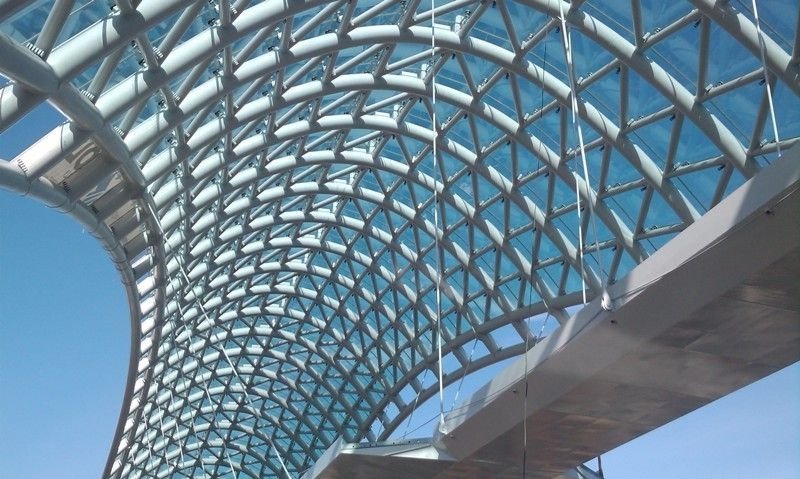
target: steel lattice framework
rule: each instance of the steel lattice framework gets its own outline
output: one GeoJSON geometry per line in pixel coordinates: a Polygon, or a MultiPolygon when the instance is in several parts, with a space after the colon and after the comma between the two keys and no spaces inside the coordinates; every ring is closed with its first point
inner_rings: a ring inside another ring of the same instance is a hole
{"type": "Polygon", "coordinates": [[[800,43],[796,2],[762,2],[762,44],[748,3],[700,0],[686,2],[518,0],[476,1],[403,1],[57,0],[53,1],[0,1],[0,70],[6,78],[0,91],[0,131],[48,100],[69,119],[0,168],[0,185],[36,197],[73,215],[106,246],[127,287],[133,330],[128,388],[105,478],[246,476],[256,478],[302,473],[338,436],[350,441],[387,439],[419,403],[437,392],[436,285],[440,277],[444,383],[451,384],[471,371],[515,355],[539,336],[525,319],[546,312],[560,321],[581,301],[582,282],[592,298],[703,214],[800,137],[800,43]],[[577,136],[571,124],[571,92],[560,29],[562,8],[572,36],[579,120],[584,132],[590,181],[582,174],[577,136]],[[781,142],[772,138],[766,84],[774,94],[781,142]],[[438,170],[431,156],[433,136],[438,137],[438,170]]]}

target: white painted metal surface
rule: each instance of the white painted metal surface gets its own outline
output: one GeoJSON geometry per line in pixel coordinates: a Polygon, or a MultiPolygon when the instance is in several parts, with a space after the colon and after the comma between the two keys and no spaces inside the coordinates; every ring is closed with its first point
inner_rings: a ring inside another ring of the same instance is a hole
{"type": "Polygon", "coordinates": [[[590,299],[637,268],[774,160],[777,148],[788,150],[800,137],[800,41],[797,4],[775,0],[764,12],[764,66],[751,13],[726,2],[505,0],[437,1],[435,13],[422,1],[76,0],[0,1],[0,133],[47,101],[67,118],[23,152],[0,165],[0,186],[65,209],[95,233],[119,268],[128,291],[133,335],[127,391],[103,478],[206,476],[276,476],[302,473],[335,441],[385,440],[440,386],[425,379],[438,368],[431,337],[438,319],[434,290],[441,286],[445,386],[459,381],[466,373],[519,354],[539,337],[525,319],[546,312],[566,327],[569,308],[581,304],[580,283],[587,282],[590,299]],[[560,56],[560,11],[574,39],[575,101],[560,56]],[[576,175],[578,150],[566,122],[574,108],[585,132],[588,175],[576,175]],[[768,111],[763,78],[776,91],[780,146],[763,130],[768,111]],[[441,285],[433,264],[443,264],[441,285]]]}

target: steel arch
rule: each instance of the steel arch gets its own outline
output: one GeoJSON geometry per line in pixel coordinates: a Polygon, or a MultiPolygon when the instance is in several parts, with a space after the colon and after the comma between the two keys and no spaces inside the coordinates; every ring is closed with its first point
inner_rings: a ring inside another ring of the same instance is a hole
{"type": "MultiPolygon", "coordinates": [[[[434,317],[429,297],[441,273],[448,312],[474,329],[446,334],[445,351],[455,351],[480,333],[489,352],[475,363],[486,364],[519,350],[520,343],[499,353],[490,334],[514,324],[521,339],[531,332],[520,324],[526,315],[547,310],[563,318],[564,308],[580,301],[567,281],[584,273],[594,295],[602,290],[604,266],[580,268],[579,257],[589,241],[564,220],[577,204],[552,199],[578,187],[579,202],[590,205],[610,238],[597,246],[598,256],[612,256],[610,269],[616,271],[623,259],[639,263],[655,248],[650,238],[666,237],[692,223],[706,206],[683,180],[722,167],[710,205],[722,199],[733,175],[749,177],[758,173],[757,155],[769,155],[779,144],[765,143],[761,130],[768,111],[764,99],[758,106],[749,146],[733,135],[740,125],[710,108],[725,94],[757,81],[760,71],[749,72],[702,92],[709,45],[697,48],[697,94],[647,52],[695,20],[707,36],[709,25],[719,25],[750,57],[760,56],[758,33],[747,15],[708,0],[692,0],[685,16],[668,20],[662,31],[646,32],[641,19],[648,2],[633,0],[632,40],[581,2],[534,0],[496,3],[497,15],[488,2],[446,1],[436,12],[448,25],[431,26],[432,13],[416,2],[368,4],[356,2],[289,2],[121,0],[94,23],[67,32],[74,2],[56,2],[41,27],[19,35],[14,22],[35,1],[0,4],[0,69],[12,82],[0,88],[0,132],[46,100],[54,104],[71,118],[0,169],[0,183],[68,210],[101,238],[123,275],[134,325],[127,394],[104,477],[166,476],[177,469],[175,451],[188,444],[185,436],[164,439],[162,447],[172,455],[155,464],[137,462],[154,431],[151,417],[189,376],[192,382],[211,380],[199,369],[205,354],[223,355],[226,339],[263,335],[234,328],[234,323],[266,310],[324,333],[371,375],[365,386],[348,377],[357,396],[372,400],[365,390],[379,383],[380,364],[401,366],[403,374],[355,427],[357,437],[371,439],[369,427],[380,419],[384,437],[411,411],[408,403],[391,419],[380,412],[409,383],[423,399],[435,390],[416,383],[421,372],[432,367],[424,344],[412,344],[414,334],[429,333],[434,317]],[[561,6],[567,11],[567,23],[591,41],[587,52],[609,54],[612,60],[577,84],[579,120],[593,129],[589,152],[602,152],[598,171],[589,182],[569,171],[569,161],[577,161],[563,112],[558,126],[541,115],[570,106],[572,92],[555,65],[541,66],[536,48],[556,24],[561,6]],[[627,71],[635,73],[669,102],[667,107],[630,122],[619,99],[620,122],[613,121],[589,90],[593,83],[609,78],[615,68],[623,70],[617,84],[623,97],[628,95],[627,71]],[[440,124],[443,156],[442,181],[424,168],[433,135],[425,125],[432,112],[432,70],[446,76],[448,66],[464,76],[465,91],[436,82],[438,106],[457,113],[440,124]],[[674,168],[675,145],[681,143],[685,118],[723,155],[674,168]],[[675,114],[663,168],[639,132],[675,114]],[[604,181],[612,154],[621,155],[635,180],[611,187],[604,181]],[[89,169],[70,166],[71,155],[89,142],[100,149],[89,169]],[[549,95],[541,111],[525,108],[523,80],[549,95]],[[415,325],[400,331],[402,344],[385,337],[394,318],[413,310],[415,325]],[[506,73],[510,78],[509,107],[490,95],[506,73]],[[122,177],[117,189],[97,202],[91,187],[122,177]],[[509,151],[509,174],[489,165],[494,151],[509,151]],[[537,158],[541,168],[518,175],[519,153],[537,158]],[[543,13],[529,28],[513,20],[511,11],[543,13]],[[426,216],[433,209],[456,220],[437,228],[426,216]],[[628,220],[617,215],[626,196],[636,196],[628,220]],[[649,214],[678,219],[647,230],[649,214]],[[432,252],[449,261],[440,273],[427,262],[432,252]],[[260,99],[253,97],[271,80],[276,88],[260,99]],[[399,361],[404,348],[412,348],[418,360],[399,361]],[[519,294],[529,286],[537,299],[530,305],[519,294]],[[366,352],[372,348],[387,357],[377,365],[366,352]],[[532,257],[515,240],[530,237],[532,257]],[[432,30],[436,31],[437,53],[429,51],[432,30]],[[423,145],[416,157],[407,151],[408,144],[423,145]],[[497,130],[501,138],[481,138],[481,133],[497,130]],[[441,240],[441,251],[434,251],[429,239],[441,240]],[[358,346],[359,323],[368,331],[358,346]],[[468,175],[473,190],[460,192],[468,175]],[[473,242],[472,234],[482,234],[487,243],[473,242]],[[336,330],[335,320],[354,326],[336,330]],[[252,132],[265,119],[265,133],[252,132]],[[296,118],[307,107],[309,119],[296,118]],[[536,244],[549,241],[547,253],[536,244]],[[483,291],[489,298],[472,302],[483,291]]],[[[766,69],[796,97],[800,91],[796,59],[798,32],[794,32],[795,52],[765,37],[766,69]]],[[[219,444],[200,443],[189,470],[205,458],[224,469],[226,446],[245,455],[247,446],[228,437],[219,444]]],[[[312,354],[320,343],[302,340],[300,326],[294,331],[261,331],[271,341],[295,345],[312,354]]],[[[282,449],[293,469],[299,470],[315,452],[299,442],[282,449]]],[[[287,415],[327,407],[307,395],[287,415]]],[[[255,458],[270,475],[282,473],[274,460],[259,452],[255,458]]],[[[344,429],[330,401],[325,421],[334,429],[344,429]]],[[[192,413],[188,399],[172,427],[180,429],[192,413]]],[[[325,367],[344,377],[345,370],[329,355],[325,367]]],[[[324,376],[316,375],[317,389],[334,392],[324,376]]],[[[270,351],[269,355],[301,369],[295,360],[270,351]]],[[[792,128],[784,145],[797,140],[792,128]]]]}

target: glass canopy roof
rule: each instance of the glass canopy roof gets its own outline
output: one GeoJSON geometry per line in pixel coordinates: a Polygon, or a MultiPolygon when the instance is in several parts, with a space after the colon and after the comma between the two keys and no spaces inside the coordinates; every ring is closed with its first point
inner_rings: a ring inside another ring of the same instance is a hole
{"type": "Polygon", "coordinates": [[[298,477],[337,439],[378,441],[391,437],[415,407],[438,391],[437,335],[441,332],[443,383],[454,384],[469,372],[516,355],[541,338],[546,318],[563,321],[569,308],[598,295],[765,166],[800,137],[798,7],[795,0],[761,2],[759,33],[750,2],[609,0],[386,1],[60,0],[0,3],[0,126],[3,130],[46,100],[70,118],[2,168],[30,193],[73,214],[105,244],[128,289],[134,332],[128,390],[104,477],[298,477]],[[779,141],[772,128],[767,85],[772,96],[779,141]]]}

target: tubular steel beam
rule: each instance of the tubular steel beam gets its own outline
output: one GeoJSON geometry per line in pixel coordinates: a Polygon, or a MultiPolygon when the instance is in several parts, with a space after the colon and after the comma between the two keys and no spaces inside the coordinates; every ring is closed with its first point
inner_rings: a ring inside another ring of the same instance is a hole
{"type": "MultiPolygon", "coordinates": [[[[784,159],[760,172],[761,156],[798,142],[791,135],[778,145],[762,142],[767,100],[756,106],[752,132],[723,108],[727,94],[758,81],[760,69],[705,88],[718,65],[710,53],[717,25],[751,56],[761,58],[760,38],[751,20],[725,2],[693,0],[674,18],[650,33],[647,2],[631,0],[629,21],[614,24],[579,0],[444,1],[433,10],[418,1],[361,4],[349,1],[120,0],[108,8],[66,0],[51,4],[0,1],[0,72],[11,81],[0,89],[0,132],[47,100],[69,119],[9,162],[0,162],[0,186],[35,198],[75,216],[106,248],[123,276],[131,312],[132,339],[128,385],[104,479],[235,474],[256,478],[302,471],[324,446],[341,447],[327,431],[371,440],[387,438],[438,386],[419,379],[436,368],[432,328],[442,321],[448,385],[469,371],[521,353],[533,335],[525,319],[545,311],[559,320],[560,332],[527,354],[559,344],[537,375],[560,361],[570,363],[573,384],[636,341],[604,336],[605,317],[622,318],[647,296],[651,308],[671,296],[664,286],[735,243],[763,219],[731,212],[731,202],[752,213],[779,183],[797,175],[784,159]],[[575,85],[578,118],[587,128],[588,178],[574,174],[579,156],[567,123],[573,90],[546,52],[562,9],[589,56],[607,57],[575,85]],[[700,26],[694,78],[684,78],[652,52],[693,25],[700,26]],[[565,309],[581,302],[575,281],[587,284],[591,297],[614,295],[620,309],[582,323],[585,312],[570,320],[565,309]],[[686,162],[679,156],[694,134],[714,147],[710,157],[686,162]],[[642,112],[635,97],[637,81],[655,89],[659,106],[642,112]],[[596,257],[583,265],[583,252],[589,249],[589,224],[595,225],[596,257]],[[711,183],[710,202],[691,180],[696,173],[711,183]],[[471,361],[462,347],[477,340],[486,348],[471,361]],[[86,8],[98,21],[74,31],[86,8]],[[662,146],[652,132],[671,120],[662,146]],[[588,336],[609,347],[579,349],[588,336]],[[20,16],[34,9],[42,21],[19,22],[20,16]],[[593,356],[588,364],[570,361],[571,355],[593,356]],[[687,229],[659,251],[660,240],[687,229]],[[747,184],[724,199],[742,175],[747,184]],[[429,167],[435,137],[440,157],[429,167]],[[674,268],[659,277],[652,264],[674,268]],[[444,220],[439,228],[429,219],[434,211],[444,220]],[[441,290],[442,309],[431,304],[441,290]],[[616,271],[634,271],[619,282],[616,271]],[[724,229],[727,219],[743,229],[724,229]]],[[[448,478],[507,463],[501,450],[487,450],[500,428],[512,425],[499,404],[517,406],[504,392],[454,415],[445,426],[457,433],[437,437],[448,478]]],[[[800,96],[797,31],[791,53],[767,36],[763,46],[771,78],[800,96]]],[[[678,313],[654,326],[646,318],[630,326],[640,336],[675,319],[718,290],[704,284],[693,289],[678,313]]],[[[766,256],[760,253],[743,258],[729,276],[711,275],[714,284],[740,280],[766,256]]],[[[563,466],[563,447],[537,473],[563,466]]],[[[786,202],[775,202],[776,223],[785,226],[786,202]]],[[[562,382],[537,388],[535,397],[554,393],[562,382]]],[[[564,477],[594,477],[590,470],[578,468],[564,477]]],[[[486,474],[509,478],[515,466],[486,474]]],[[[776,241],[777,232],[765,227],[764,241],[776,241]]]]}

